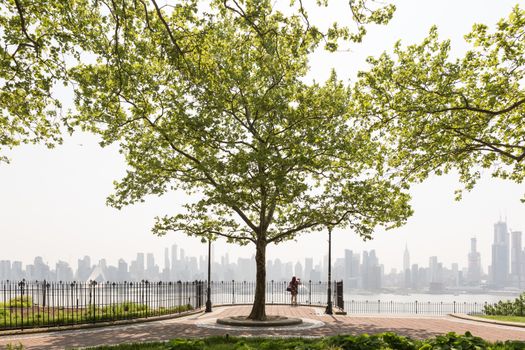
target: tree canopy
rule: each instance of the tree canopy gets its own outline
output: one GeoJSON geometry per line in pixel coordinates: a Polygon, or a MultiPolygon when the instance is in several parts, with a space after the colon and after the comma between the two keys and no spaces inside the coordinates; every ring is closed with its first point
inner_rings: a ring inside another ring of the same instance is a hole
{"type": "Polygon", "coordinates": [[[431,29],[429,36],[420,44],[403,47],[398,43],[395,47],[393,56],[386,53],[377,58],[369,58],[370,71],[361,72],[354,88],[354,113],[376,118],[377,132],[397,150],[397,157],[391,159],[391,165],[403,170],[408,180],[422,180],[432,173],[442,174],[456,168],[467,189],[472,188],[485,168],[494,176],[521,182],[525,176],[525,91],[524,86],[525,64],[525,11],[516,6],[507,18],[500,20],[495,30],[490,31],[486,24],[477,24],[465,38],[472,48],[457,60],[451,57],[449,40],[440,41],[435,27],[431,29]]]}
{"type": "Polygon", "coordinates": [[[61,98],[55,93],[57,85],[66,82],[67,69],[65,55],[73,55],[71,44],[71,32],[64,27],[64,23],[71,14],[68,2],[47,1],[8,0],[0,2],[0,161],[7,161],[5,150],[24,143],[44,142],[49,147],[61,142],[60,129],[66,113],[62,111],[61,98]]]}
{"type": "Polygon", "coordinates": [[[117,183],[115,192],[107,202],[118,208],[145,200],[148,195],[162,195],[177,188],[191,195],[183,208],[173,208],[173,215],[157,219],[153,232],[160,235],[172,230],[205,237],[225,237],[231,242],[243,244],[254,243],[256,248],[257,282],[254,306],[250,318],[265,319],[265,254],[267,245],[293,239],[299,234],[321,230],[328,226],[348,227],[364,238],[370,238],[377,225],[390,228],[402,225],[411,213],[404,186],[388,178],[388,150],[369,129],[368,120],[349,112],[351,92],[334,74],[324,83],[307,82],[308,55],[323,44],[327,50],[335,50],[341,41],[360,41],[366,32],[365,23],[386,23],[392,15],[392,6],[369,9],[370,1],[351,2],[350,9],[358,30],[336,24],[324,29],[315,27],[301,1],[292,1],[287,14],[274,8],[270,1],[233,0],[213,1],[207,6],[197,1],[180,1],[173,5],[159,6],[156,1],[127,0],[101,1],[78,0],[69,2],[63,15],[58,16],[60,38],[65,38],[58,50],[70,58],[58,62],[66,66],[65,73],[56,80],[69,82],[74,87],[76,111],[68,118],[68,124],[102,135],[102,145],[118,143],[128,165],[127,175],[117,183]]]}

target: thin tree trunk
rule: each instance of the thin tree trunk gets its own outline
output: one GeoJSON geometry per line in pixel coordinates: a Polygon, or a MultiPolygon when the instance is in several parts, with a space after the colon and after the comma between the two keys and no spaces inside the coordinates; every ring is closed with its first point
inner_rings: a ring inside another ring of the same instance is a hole
{"type": "Polygon", "coordinates": [[[266,260],[265,256],[266,250],[266,243],[262,240],[258,240],[256,244],[256,286],[254,302],[252,308],[251,312],[248,318],[254,320],[266,320],[265,304],[266,272],[266,260]]]}

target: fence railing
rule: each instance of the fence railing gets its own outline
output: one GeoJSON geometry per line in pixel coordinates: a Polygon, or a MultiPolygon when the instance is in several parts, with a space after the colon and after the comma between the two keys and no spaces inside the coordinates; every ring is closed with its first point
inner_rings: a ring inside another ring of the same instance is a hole
{"type": "MultiPolygon", "coordinates": [[[[145,318],[186,312],[203,308],[206,300],[207,282],[202,281],[186,282],[105,282],[101,283],[91,282],[0,281],[0,330],[46,327],[113,321],[136,318],[145,318]]],[[[211,282],[211,300],[214,305],[241,304],[252,304],[255,292],[255,282],[225,281],[221,282],[211,282]]],[[[299,285],[298,303],[305,305],[327,305],[327,283],[307,281],[299,285]]],[[[266,285],[266,304],[288,304],[291,300],[290,294],[286,290],[289,282],[268,281],[266,285]]],[[[334,282],[332,300],[342,300],[342,282],[334,282]]],[[[343,304],[336,304],[340,309],[343,304]]]]}
{"type": "MultiPolygon", "coordinates": [[[[205,307],[207,285],[206,281],[182,282],[106,282],[102,283],[88,282],[0,281],[0,330],[19,329],[91,323],[137,318],[143,318],[188,312],[205,307]]],[[[439,315],[453,313],[482,314],[487,303],[447,302],[402,302],[378,300],[370,301],[343,300],[343,282],[333,282],[332,289],[334,306],[345,311],[349,314],[406,314],[439,315]]],[[[211,300],[213,305],[246,304],[253,304],[256,283],[244,281],[212,281],[211,286],[211,300]]],[[[327,302],[327,283],[307,281],[299,285],[297,301],[301,305],[325,306],[327,302]]],[[[268,281],[266,285],[266,304],[290,304],[291,296],[286,290],[289,282],[281,281],[268,281]]]]}
{"type": "Polygon", "coordinates": [[[7,282],[0,282],[0,329],[21,329],[33,327],[43,327],[112,321],[135,318],[158,316],[177,313],[181,313],[200,308],[204,305],[204,283],[199,281],[191,282],[159,282],[151,283],[147,281],[137,282],[106,283],[88,282],[24,282],[7,282]]]}
{"type": "Polygon", "coordinates": [[[349,314],[410,314],[433,315],[444,315],[452,313],[462,313],[474,315],[484,313],[484,308],[489,304],[486,302],[482,303],[474,302],[426,302],[422,301],[404,302],[377,300],[364,300],[366,301],[347,300],[344,304],[344,310],[349,314]]]}

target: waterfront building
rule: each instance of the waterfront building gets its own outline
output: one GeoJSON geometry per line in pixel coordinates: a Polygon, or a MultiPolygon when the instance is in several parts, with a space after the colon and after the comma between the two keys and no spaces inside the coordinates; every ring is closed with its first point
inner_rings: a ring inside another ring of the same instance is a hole
{"type": "Polygon", "coordinates": [[[513,285],[518,288],[521,288],[522,282],[522,257],[523,253],[522,238],[522,232],[518,231],[511,232],[511,264],[510,277],[513,285]]]}
{"type": "Polygon", "coordinates": [[[503,287],[507,285],[509,273],[509,252],[510,248],[509,239],[509,232],[506,222],[498,221],[494,226],[494,242],[492,245],[492,253],[491,276],[491,283],[497,287],[503,287]]]}
{"type": "Polygon", "coordinates": [[[471,247],[468,257],[467,283],[470,285],[479,285],[481,282],[482,271],[481,264],[481,258],[480,254],[477,250],[477,238],[471,238],[471,243],[470,247],[471,247]]]}
{"type": "Polygon", "coordinates": [[[402,272],[404,279],[404,286],[405,288],[409,288],[411,284],[410,260],[410,255],[409,253],[407,244],[406,243],[403,258],[403,272],[402,272]]]}

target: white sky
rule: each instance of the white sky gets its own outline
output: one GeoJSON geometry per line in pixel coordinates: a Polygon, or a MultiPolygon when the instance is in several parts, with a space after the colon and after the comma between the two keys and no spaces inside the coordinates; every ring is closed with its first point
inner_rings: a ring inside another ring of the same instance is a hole
{"type": "MultiPolygon", "coordinates": [[[[79,133],[66,138],[64,145],[50,151],[41,146],[22,146],[8,153],[13,163],[0,165],[0,259],[19,260],[29,264],[37,254],[52,265],[59,259],[69,261],[76,269],[76,257],[90,255],[94,261],[105,257],[111,265],[121,257],[129,261],[140,251],[155,253],[157,264],[162,265],[164,248],[174,243],[185,249],[187,255],[205,255],[206,247],[196,238],[189,238],[180,233],[159,237],[153,236],[150,231],[154,216],[173,213],[184,200],[184,194],[176,192],[161,198],[148,198],[146,203],[118,210],[105,206],[105,197],[112,192],[112,182],[124,174],[125,164],[116,147],[100,149],[95,136],[79,133]]],[[[408,243],[412,263],[428,266],[428,256],[435,255],[448,266],[457,261],[461,267],[466,265],[470,237],[476,236],[484,270],[490,262],[490,247],[493,237],[493,224],[501,217],[508,217],[509,226],[514,230],[525,231],[525,206],[519,200],[525,192],[525,186],[485,177],[472,192],[465,194],[461,202],[454,202],[454,190],[460,186],[454,175],[431,179],[411,190],[415,213],[406,226],[396,230],[376,233],[373,241],[363,242],[351,232],[337,231],[333,234],[334,258],[342,257],[344,249],[358,251],[375,249],[386,270],[401,267],[404,247],[408,243]]],[[[525,1],[491,0],[401,0],[396,3],[398,10],[389,26],[371,28],[363,44],[352,46],[350,51],[331,54],[320,52],[311,57],[312,70],[309,77],[318,81],[326,79],[331,68],[335,68],[341,78],[351,80],[359,69],[366,69],[365,58],[391,49],[396,40],[402,39],[403,43],[416,43],[426,36],[431,25],[438,25],[441,38],[451,38],[453,54],[460,55],[466,48],[462,38],[470,29],[473,23],[485,23],[492,26],[517,3],[525,8],[525,1]]],[[[298,241],[268,247],[268,258],[279,258],[283,260],[302,260],[310,256],[317,260],[326,254],[326,233],[298,237],[298,241]]],[[[216,257],[228,252],[231,260],[238,256],[249,257],[255,252],[253,246],[239,247],[219,242],[215,246],[216,257]]],[[[315,11],[316,21],[334,13],[343,14],[347,1],[331,0],[342,9],[328,14],[322,11],[315,11]]]]}

